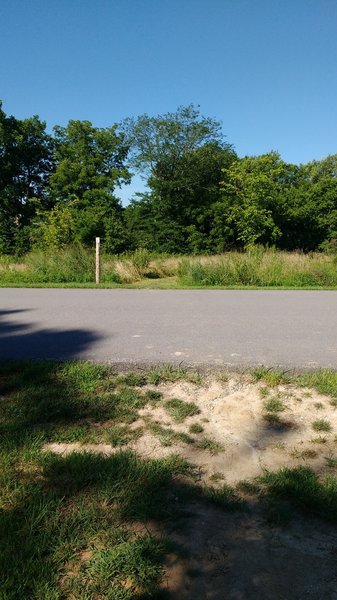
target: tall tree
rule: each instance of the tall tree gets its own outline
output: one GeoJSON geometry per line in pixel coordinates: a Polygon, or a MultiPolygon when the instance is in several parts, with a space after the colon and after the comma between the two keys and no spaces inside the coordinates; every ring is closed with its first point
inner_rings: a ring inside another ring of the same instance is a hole
{"type": "Polygon", "coordinates": [[[45,132],[46,124],[36,116],[22,120],[19,120],[12,116],[7,116],[3,110],[0,101],[0,252],[9,253],[25,251],[29,246],[29,240],[28,229],[32,218],[35,213],[35,206],[34,199],[38,199],[40,203],[46,202],[46,185],[54,166],[53,157],[53,142],[51,137],[45,132]]]}
{"type": "Polygon", "coordinates": [[[136,211],[143,224],[142,232],[146,231],[145,237],[140,233],[139,239],[148,239],[149,246],[157,250],[180,252],[207,250],[210,225],[210,206],[219,198],[219,186],[222,170],[228,166],[235,157],[232,147],[224,141],[220,123],[214,119],[201,116],[198,108],[191,106],[181,107],[174,113],[169,113],[155,117],[143,115],[135,119],[127,119],[122,126],[131,147],[131,165],[145,176],[151,192],[138,201],[132,203],[128,211],[129,220],[137,233],[137,224],[131,213],[136,211]],[[150,226],[143,219],[145,214],[154,224],[150,226]],[[144,201],[144,210],[140,206],[144,201]]]}
{"type": "MultiPolygon", "coordinates": [[[[128,149],[123,135],[116,132],[116,126],[105,128],[96,128],[88,121],[70,120],[67,127],[56,126],[54,130],[55,134],[55,156],[56,166],[55,171],[50,178],[50,195],[56,205],[62,204],[69,205],[71,209],[73,228],[73,241],[78,241],[85,244],[92,244],[94,237],[98,235],[102,238],[104,248],[108,251],[113,252],[122,250],[126,243],[121,204],[114,194],[114,189],[122,183],[126,183],[131,179],[125,161],[128,149]]],[[[68,209],[63,213],[58,206],[56,215],[52,219],[53,223],[63,223],[59,216],[65,215],[68,223],[68,209]]],[[[49,217],[46,213],[41,230],[44,241],[48,232],[46,227],[49,217]]],[[[69,227],[64,241],[69,240],[69,227]]],[[[49,239],[62,239],[54,237],[49,239]]]]}
{"type": "Polygon", "coordinates": [[[267,244],[275,244],[281,236],[281,231],[277,224],[278,206],[285,188],[291,184],[294,174],[292,165],[288,165],[282,160],[277,152],[270,153],[255,157],[247,157],[234,161],[226,172],[226,180],[222,183],[223,196],[222,201],[217,208],[218,212],[222,210],[227,236],[230,230],[233,240],[228,239],[228,243],[233,243],[246,247],[256,243],[267,244]]]}

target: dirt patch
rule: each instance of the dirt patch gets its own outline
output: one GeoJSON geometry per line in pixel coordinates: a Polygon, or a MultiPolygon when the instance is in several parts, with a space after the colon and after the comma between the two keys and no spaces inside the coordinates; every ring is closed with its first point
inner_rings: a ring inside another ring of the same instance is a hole
{"type": "Polygon", "coordinates": [[[257,510],[250,514],[228,514],[210,507],[196,505],[183,533],[178,527],[170,533],[171,537],[184,546],[189,558],[178,560],[173,554],[168,560],[166,573],[167,577],[166,584],[172,598],[182,600],[196,599],[223,600],[303,600],[335,600],[337,596],[336,548],[337,536],[330,528],[321,524],[298,517],[285,529],[269,527],[257,510]]]}

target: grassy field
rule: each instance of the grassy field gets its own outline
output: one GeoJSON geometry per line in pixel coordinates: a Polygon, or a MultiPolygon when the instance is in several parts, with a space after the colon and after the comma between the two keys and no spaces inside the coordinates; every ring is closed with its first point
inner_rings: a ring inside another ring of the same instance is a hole
{"type": "MultiPolygon", "coordinates": [[[[209,421],[201,415],[200,404],[180,398],[165,398],[162,390],[167,386],[188,385],[195,395],[203,383],[204,375],[165,365],[146,372],[114,373],[107,366],[87,363],[5,362],[0,365],[1,396],[0,439],[0,560],[1,600],[90,600],[94,599],[123,600],[154,598],[205,598],[200,567],[204,553],[189,555],[186,541],[181,543],[182,532],[192,525],[201,529],[200,510],[204,519],[212,517],[215,528],[227,527],[237,510],[243,515],[240,519],[248,519],[252,511],[260,510],[265,527],[286,525],[293,513],[337,524],[337,479],[334,474],[337,460],[332,456],[319,473],[301,460],[311,456],[298,451],[298,466],[267,472],[260,478],[229,486],[222,473],[214,472],[208,483],[202,479],[199,468],[174,451],[176,447],[185,448],[200,460],[200,453],[215,461],[224,448],[220,442],[205,434],[209,421]],[[184,594],[181,587],[171,591],[165,581],[165,573],[173,561],[174,569],[185,568],[185,576],[198,591],[184,594]],[[147,435],[155,437],[166,455],[142,457],[129,447],[147,435]],[[50,450],[51,444],[70,449],[69,453],[57,454],[50,450]],[[156,412],[161,415],[160,421],[151,418],[156,412]]],[[[316,389],[329,396],[328,410],[334,411],[337,401],[337,373],[324,371],[291,377],[281,372],[256,369],[246,380],[247,386],[258,385],[262,414],[282,415],[286,407],[274,393],[285,385],[316,389]]],[[[326,419],[319,418],[312,425],[313,435],[333,435],[332,426],[327,432],[326,419]]],[[[228,375],[220,373],[217,378],[225,387],[228,375]]],[[[206,573],[213,564],[213,558],[207,558],[206,573]]],[[[208,589],[219,585],[218,574],[208,589]]],[[[279,421],[274,432],[279,436],[279,421]]]]}
{"type": "MultiPolygon", "coordinates": [[[[173,289],[182,288],[271,288],[294,289],[337,289],[337,256],[320,253],[306,254],[280,252],[258,248],[249,253],[229,252],[221,255],[209,256],[164,256],[153,255],[145,250],[139,250],[130,255],[112,256],[102,256],[101,267],[101,287],[124,287],[173,289]]],[[[0,286],[54,287],[95,287],[94,254],[80,246],[59,251],[34,252],[21,259],[4,256],[0,257],[0,286]]]]}

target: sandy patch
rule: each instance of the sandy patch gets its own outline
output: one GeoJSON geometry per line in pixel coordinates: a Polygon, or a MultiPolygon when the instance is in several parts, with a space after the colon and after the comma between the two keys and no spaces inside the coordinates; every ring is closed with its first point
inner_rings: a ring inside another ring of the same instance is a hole
{"type": "MultiPolygon", "coordinates": [[[[264,384],[252,383],[246,376],[234,375],[225,383],[208,376],[201,386],[184,381],[147,387],[163,393],[163,399],[177,398],[187,402],[195,402],[201,413],[187,418],[181,423],[176,423],[161,404],[154,407],[149,405],[139,411],[139,419],[131,425],[132,429],[143,427],[143,435],[126,446],[144,457],[165,457],[177,452],[198,467],[203,478],[207,480],[215,474],[221,474],[228,483],[232,484],[261,475],[265,469],[271,470],[307,464],[318,470],[334,458],[337,451],[337,411],[330,403],[330,399],[312,390],[283,385],[268,389],[264,384]],[[164,445],[160,437],[149,430],[152,423],[182,434],[187,434],[193,439],[193,443],[185,443],[177,438],[169,445],[164,445]],[[277,413],[280,423],[271,424],[265,420],[264,401],[276,397],[284,404],[284,411],[277,413]],[[205,436],[221,445],[222,450],[214,454],[198,446],[205,436]],[[312,425],[315,420],[327,421],[332,429],[328,432],[314,432],[312,425]],[[199,434],[191,434],[188,429],[194,422],[202,425],[204,431],[199,434]]],[[[77,451],[97,452],[108,456],[117,451],[108,444],[52,443],[44,448],[61,455],[77,451]]]]}

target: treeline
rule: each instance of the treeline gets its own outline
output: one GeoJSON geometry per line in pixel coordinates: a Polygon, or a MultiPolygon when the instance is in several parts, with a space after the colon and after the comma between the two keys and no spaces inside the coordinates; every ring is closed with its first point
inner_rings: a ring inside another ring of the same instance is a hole
{"type": "Polygon", "coordinates": [[[239,158],[232,145],[226,141],[218,121],[202,116],[195,106],[181,107],[175,112],[155,117],[145,115],[125,120],[108,128],[96,128],[88,121],[71,120],[66,127],[55,126],[51,135],[46,130],[46,124],[36,116],[22,120],[6,115],[0,103],[0,254],[23,254],[32,249],[60,248],[77,243],[92,247],[95,236],[100,236],[104,250],[114,254],[142,247],[155,252],[180,253],[214,253],[261,244],[287,250],[303,250],[332,249],[337,242],[337,154],[302,165],[286,164],[275,151],[259,156],[239,158]],[[138,194],[125,209],[118,198],[118,187],[129,182],[134,172],[140,173],[146,180],[148,192],[138,194]]]}

